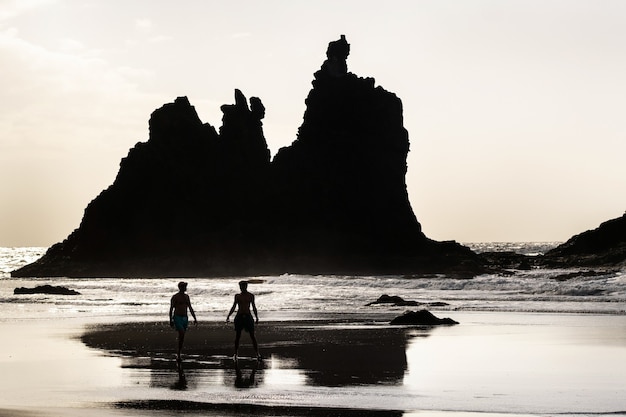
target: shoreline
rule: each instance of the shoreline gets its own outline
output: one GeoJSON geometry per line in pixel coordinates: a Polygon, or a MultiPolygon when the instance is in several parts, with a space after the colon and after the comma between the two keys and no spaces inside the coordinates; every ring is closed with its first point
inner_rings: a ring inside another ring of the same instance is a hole
{"type": "Polygon", "coordinates": [[[115,405],[118,409],[161,411],[174,411],[187,413],[192,412],[198,412],[210,416],[228,416],[255,415],[267,417],[275,416],[304,417],[308,416],[321,417],[331,416],[336,417],[401,417],[405,414],[403,410],[377,410],[354,408],[344,408],[301,406],[280,406],[274,405],[214,403],[167,400],[149,400],[145,401],[121,402],[115,405]]]}

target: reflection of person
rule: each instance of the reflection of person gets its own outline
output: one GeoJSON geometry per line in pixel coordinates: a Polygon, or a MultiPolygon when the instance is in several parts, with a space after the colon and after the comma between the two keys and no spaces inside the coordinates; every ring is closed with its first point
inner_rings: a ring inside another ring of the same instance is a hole
{"type": "Polygon", "coordinates": [[[255,298],[253,294],[247,291],[248,281],[240,281],[239,285],[241,292],[235,295],[233,304],[225,321],[228,322],[231,315],[237,307],[237,312],[234,320],[234,324],[236,332],[235,345],[235,350],[234,359],[237,360],[240,338],[242,330],[246,330],[250,335],[256,355],[259,360],[261,359],[255,334],[255,322],[250,311],[251,306],[256,319],[257,324],[259,320],[257,310],[255,303],[255,298]]]}
{"type": "Polygon", "coordinates": [[[243,378],[242,372],[237,362],[235,362],[235,373],[236,371],[235,387],[240,388],[250,388],[255,386],[255,378],[257,367],[255,366],[252,370],[250,374],[247,378],[243,378]]]}
{"type": "Polygon", "coordinates": [[[187,282],[179,282],[178,287],[180,291],[172,296],[169,313],[170,324],[178,333],[178,342],[177,361],[181,362],[181,353],[184,341],[186,331],[188,327],[188,316],[187,311],[189,310],[194,319],[194,324],[197,324],[196,316],[190,301],[190,297],[185,292],[187,288],[187,282]]]}
{"type": "Polygon", "coordinates": [[[186,390],[187,388],[187,380],[182,366],[182,362],[178,362],[178,380],[171,387],[171,389],[176,390],[186,390]]]}

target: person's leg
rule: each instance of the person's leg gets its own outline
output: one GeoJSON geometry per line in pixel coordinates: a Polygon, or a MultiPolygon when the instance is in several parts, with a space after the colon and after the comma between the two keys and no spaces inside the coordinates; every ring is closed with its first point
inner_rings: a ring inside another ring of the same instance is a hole
{"type": "Polygon", "coordinates": [[[250,315],[246,324],[246,331],[249,333],[257,358],[260,358],[257,341],[255,335],[255,324],[253,319],[250,315]]]}
{"type": "Polygon", "coordinates": [[[179,330],[178,333],[178,350],[177,357],[179,361],[181,358],[182,349],[184,341],[185,333],[185,331],[183,330],[179,330]]]}
{"type": "Polygon", "coordinates": [[[235,345],[235,349],[234,358],[236,359],[238,355],[238,352],[241,334],[241,329],[237,329],[236,332],[235,345]]]}
{"type": "Polygon", "coordinates": [[[256,354],[257,358],[260,358],[260,356],[257,342],[254,331],[253,330],[250,334],[251,340],[256,354]]]}

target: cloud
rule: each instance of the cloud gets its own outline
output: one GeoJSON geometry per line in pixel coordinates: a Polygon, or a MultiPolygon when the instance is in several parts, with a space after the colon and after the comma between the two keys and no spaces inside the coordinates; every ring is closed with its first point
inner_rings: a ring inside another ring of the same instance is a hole
{"type": "Polygon", "coordinates": [[[136,31],[140,33],[143,40],[135,39],[131,39],[127,40],[126,44],[132,47],[136,47],[142,44],[142,42],[157,43],[166,42],[171,40],[174,38],[172,36],[160,34],[153,34],[155,26],[154,22],[150,19],[146,18],[135,19],[134,26],[136,31]]]}
{"type": "Polygon", "coordinates": [[[139,91],[139,84],[151,80],[154,75],[149,71],[139,68],[115,66],[103,59],[97,51],[86,48],[82,43],[69,39],[61,41],[63,47],[59,50],[54,50],[20,39],[16,30],[9,28],[0,32],[0,59],[3,63],[0,87],[3,92],[3,99],[0,103],[0,132],[2,153],[11,150],[22,153],[25,146],[40,146],[45,149],[52,150],[80,144],[86,136],[98,140],[106,135],[114,136],[115,125],[131,123],[131,119],[141,120],[147,110],[141,103],[150,101],[149,97],[139,91]],[[118,114],[123,106],[131,109],[118,114]]]}
{"type": "Polygon", "coordinates": [[[170,41],[174,39],[172,36],[166,35],[156,35],[158,36],[151,37],[149,40],[149,42],[153,43],[157,43],[166,42],[170,41]]]}
{"type": "Polygon", "coordinates": [[[238,32],[240,33],[235,33],[231,35],[231,38],[234,39],[239,39],[248,38],[252,36],[252,33],[248,32],[238,32]]]}
{"type": "Polygon", "coordinates": [[[81,42],[75,39],[66,38],[58,40],[59,50],[65,53],[77,53],[85,51],[85,45],[81,42]]]}
{"type": "Polygon", "coordinates": [[[154,26],[152,21],[150,19],[146,18],[135,19],[135,28],[140,31],[145,32],[150,32],[154,26]]]}
{"type": "Polygon", "coordinates": [[[18,16],[32,10],[55,2],[55,0],[4,0],[0,2],[0,22],[17,17],[18,16]]]}
{"type": "Polygon", "coordinates": [[[163,100],[142,92],[141,85],[155,77],[151,71],[129,65],[123,66],[106,60],[106,54],[83,43],[69,38],[48,42],[48,46],[21,37],[17,29],[10,27],[0,30],[0,88],[3,98],[0,103],[0,201],[12,203],[0,206],[0,219],[9,219],[0,225],[0,235],[6,244],[38,244],[47,245],[61,239],[79,223],[82,209],[99,191],[112,182],[120,159],[135,142],[147,140],[146,117],[163,100]]]}

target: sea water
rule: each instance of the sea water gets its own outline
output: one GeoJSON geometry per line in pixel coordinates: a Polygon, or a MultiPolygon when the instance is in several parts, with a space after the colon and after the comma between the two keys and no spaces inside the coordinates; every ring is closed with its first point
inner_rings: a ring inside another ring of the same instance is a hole
{"type": "MultiPolygon", "coordinates": [[[[322,318],[347,313],[366,316],[380,311],[401,313],[413,307],[368,306],[384,293],[419,302],[439,316],[448,316],[460,322],[459,326],[417,330],[410,336],[406,349],[407,368],[400,385],[352,385],[340,387],[326,387],[307,384],[305,375],[298,370],[281,366],[279,358],[271,358],[266,364],[263,387],[254,391],[237,391],[223,385],[224,373],[197,373],[191,376],[195,388],[182,393],[153,386],[154,375],[114,364],[121,371],[108,374],[112,381],[102,380],[98,391],[107,399],[118,400],[121,394],[113,388],[125,383],[124,399],[169,398],[193,401],[242,402],[270,405],[300,405],[405,410],[405,417],[421,415],[428,412],[468,415],[473,413],[519,415],[581,415],[626,414],[626,275],[624,270],[589,273],[563,280],[559,278],[578,269],[534,269],[506,275],[487,274],[470,279],[452,279],[445,276],[317,276],[289,275],[258,277],[249,287],[256,295],[261,320],[298,320],[322,318]]],[[[45,248],[0,248],[0,322],[6,331],[21,322],[39,322],[52,319],[65,321],[69,329],[75,321],[102,322],[165,319],[178,280],[171,278],[76,279],[64,278],[10,278],[10,271],[35,260],[45,252],[45,248]],[[43,284],[60,285],[80,292],[79,296],[13,295],[15,287],[32,287],[43,284]]],[[[197,278],[189,279],[189,292],[200,320],[223,320],[232,302],[239,278],[197,278]]],[[[541,254],[555,244],[510,243],[468,245],[476,251],[509,250],[532,255],[541,254]]],[[[120,358],[103,358],[94,363],[93,355],[75,343],[70,346],[74,358],[86,357],[85,364],[106,368],[120,358]]],[[[88,374],[77,372],[76,378],[89,380],[88,374]]],[[[67,343],[51,336],[48,343],[67,343]]],[[[50,393],[46,401],[61,401],[50,393]]]]}
{"type": "MultiPolygon", "coordinates": [[[[623,270],[590,273],[564,280],[559,278],[578,269],[532,269],[527,271],[516,271],[511,275],[486,274],[470,279],[452,279],[445,276],[312,276],[287,274],[278,276],[250,277],[259,279],[249,289],[257,295],[257,302],[265,314],[277,317],[306,318],[312,314],[346,312],[372,311],[367,304],[376,300],[383,294],[393,295],[427,304],[437,303],[437,310],[462,311],[539,312],[626,315],[626,275],[623,270]]],[[[10,271],[35,260],[45,252],[45,248],[0,248],[0,309],[8,308],[25,316],[52,313],[58,316],[93,315],[162,316],[169,306],[169,299],[176,290],[177,279],[169,278],[87,278],[10,278],[10,271]],[[80,292],[81,296],[13,295],[14,287],[32,287],[46,284],[64,286],[80,292]]],[[[222,315],[230,306],[240,278],[210,278],[198,277],[186,280],[197,311],[209,316],[222,315]]],[[[469,245],[476,250],[515,250],[519,253],[540,253],[553,246],[545,243],[481,244],[469,245]]]]}

